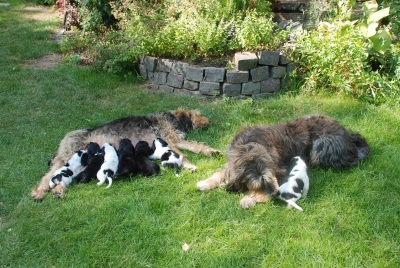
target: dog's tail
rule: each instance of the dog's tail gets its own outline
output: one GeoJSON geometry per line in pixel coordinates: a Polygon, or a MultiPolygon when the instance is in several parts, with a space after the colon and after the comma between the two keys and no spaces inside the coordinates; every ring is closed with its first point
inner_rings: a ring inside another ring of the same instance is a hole
{"type": "Polygon", "coordinates": [[[113,177],[107,176],[108,184],[109,185],[105,188],[107,189],[111,187],[113,181],[112,178],[113,177]]]}
{"type": "Polygon", "coordinates": [[[317,165],[339,169],[343,169],[351,167],[355,165],[360,161],[368,156],[370,152],[370,148],[365,139],[360,135],[356,133],[349,133],[349,135],[328,135],[322,136],[315,140],[313,143],[311,154],[311,165],[317,165]]]}
{"type": "Polygon", "coordinates": [[[300,211],[304,211],[303,210],[300,206],[296,204],[296,202],[291,199],[286,199],[283,201],[287,202],[288,206],[288,208],[293,207],[300,211]]]}

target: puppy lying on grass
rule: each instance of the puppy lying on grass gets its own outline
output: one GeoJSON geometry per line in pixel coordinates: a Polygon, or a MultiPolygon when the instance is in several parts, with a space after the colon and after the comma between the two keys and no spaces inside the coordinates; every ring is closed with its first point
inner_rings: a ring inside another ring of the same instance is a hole
{"type": "Polygon", "coordinates": [[[278,194],[279,198],[287,203],[287,207],[289,208],[293,207],[303,212],[303,209],[295,203],[302,197],[306,198],[309,188],[309,178],[307,174],[307,167],[304,161],[298,156],[295,156],[291,161],[290,169],[290,173],[287,179],[287,181],[282,184],[279,188],[278,194]]]}

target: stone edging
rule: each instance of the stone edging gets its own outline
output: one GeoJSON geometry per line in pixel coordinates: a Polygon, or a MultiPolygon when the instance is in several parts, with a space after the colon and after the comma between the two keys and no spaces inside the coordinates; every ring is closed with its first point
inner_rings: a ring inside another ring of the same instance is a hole
{"type": "Polygon", "coordinates": [[[256,53],[244,52],[235,54],[235,69],[227,70],[224,68],[193,66],[183,62],[167,59],[163,59],[147,56],[141,57],[139,67],[140,74],[142,78],[148,81],[153,89],[169,92],[208,96],[245,97],[250,97],[257,98],[270,96],[282,89],[288,76],[286,74],[294,70],[299,65],[279,54],[279,51],[263,51],[256,53]]]}

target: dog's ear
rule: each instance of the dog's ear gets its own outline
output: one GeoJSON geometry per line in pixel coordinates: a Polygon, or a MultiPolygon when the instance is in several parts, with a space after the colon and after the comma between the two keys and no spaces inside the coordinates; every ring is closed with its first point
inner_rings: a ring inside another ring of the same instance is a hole
{"type": "Polygon", "coordinates": [[[157,138],[157,139],[160,143],[162,146],[163,147],[167,147],[168,145],[168,143],[162,139],[161,138],[157,138]]]}
{"type": "Polygon", "coordinates": [[[81,165],[83,166],[87,166],[88,162],[88,152],[87,154],[86,152],[82,154],[81,161],[81,165]]]}

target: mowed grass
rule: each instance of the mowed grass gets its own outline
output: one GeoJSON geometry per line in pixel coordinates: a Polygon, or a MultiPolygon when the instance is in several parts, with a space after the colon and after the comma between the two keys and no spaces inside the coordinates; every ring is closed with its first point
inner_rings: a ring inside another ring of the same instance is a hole
{"type": "Polygon", "coordinates": [[[40,21],[27,18],[28,11],[11,10],[14,7],[0,7],[0,152],[0,266],[5,267],[400,267],[400,167],[400,113],[398,109],[372,106],[341,96],[292,96],[288,94],[265,100],[210,100],[151,92],[137,81],[95,72],[89,68],[63,64],[47,69],[32,68],[25,62],[59,49],[49,37],[58,30],[58,23],[55,19],[40,21]],[[50,193],[42,202],[32,202],[30,191],[47,171],[47,162],[53,155],[62,137],[69,131],[97,125],[122,116],[172,110],[177,108],[198,109],[212,122],[207,130],[198,130],[190,133],[188,138],[206,143],[224,152],[228,143],[238,130],[256,123],[270,124],[291,119],[310,113],[322,113],[334,117],[347,127],[364,135],[371,146],[371,156],[354,168],[341,172],[325,169],[309,169],[311,184],[308,198],[298,202],[304,209],[304,213],[287,209],[279,199],[244,210],[238,205],[242,195],[229,193],[222,189],[201,193],[195,187],[197,181],[204,179],[224,165],[225,157],[208,157],[187,152],[189,160],[198,166],[198,171],[193,173],[183,170],[178,179],[172,170],[163,170],[162,176],[147,178],[139,176],[115,181],[110,189],[97,186],[95,181],[82,185],[72,184],[63,199],[53,199],[50,193]],[[184,243],[189,244],[189,251],[181,250],[184,243]]]}

